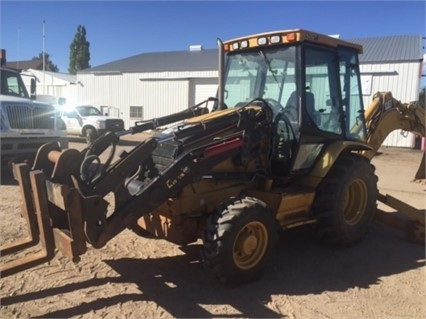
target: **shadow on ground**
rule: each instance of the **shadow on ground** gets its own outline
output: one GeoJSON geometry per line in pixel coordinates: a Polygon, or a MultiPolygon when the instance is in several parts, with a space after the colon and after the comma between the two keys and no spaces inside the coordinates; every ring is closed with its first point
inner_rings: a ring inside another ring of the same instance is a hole
{"type": "Polygon", "coordinates": [[[278,313],[267,307],[272,295],[317,295],[327,291],[339,291],[343,292],[355,287],[364,288],[380,283],[381,277],[401,273],[424,266],[424,247],[407,242],[403,235],[381,224],[374,223],[369,234],[360,244],[350,248],[338,248],[319,243],[308,229],[299,229],[282,234],[274,257],[269,267],[261,279],[251,283],[235,287],[222,286],[207,276],[199,259],[199,245],[191,245],[183,248],[187,254],[176,256],[151,259],[114,258],[103,260],[106,264],[118,273],[119,277],[96,278],[85,281],[54,287],[41,291],[3,298],[2,305],[8,305],[76,291],[95,286],[100,286],[110,283],[136,284],[141,293],[118,294],[112,297],[98,299],[77,306],[45,313],[40,317],[51,318],[78,316],[120,303],[135,301],[151,301],[175,317],[196,317],[200,318],[221,317],[229,317],[229,313],[219,313],[224,305],[234,308],[237,314],[231,317],[254,317],[283,318],[283,314],[278,313]],[[210,312],[203,305],[215,305],[215,313],[210,312]]]}

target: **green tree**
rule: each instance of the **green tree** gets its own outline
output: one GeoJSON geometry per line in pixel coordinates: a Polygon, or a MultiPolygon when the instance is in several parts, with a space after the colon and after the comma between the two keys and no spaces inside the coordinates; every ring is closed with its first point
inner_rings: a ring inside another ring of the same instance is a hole
{"type": "Polygon", "coordinates": [[[84,26],[78,25],[76,34],[73,41],[70,46],[70,59],[69,66],[68,70],[70,74],[76,74],[80,70],[86,69],[91,67],[89,63],[90,59],[90,50],[89,52],[90,43],[86,39],[86,30],[84,26]]]}
{"type": "Polygon", "coordinates": [[[421,89],[419,96],[419,103],[425,110],[426,108],[426,88],[422,88],[424,89],[421,89]]]}
{"type": "MultiPolygon", "coordinates": [[[[49,53],[45,52],[44,54],[45,60],[45,70],[54,72],[58,72],[59,70],[59,69],[56,64],[53,63],[50,57],[49,53]]],[[[43,52],[42,52],[37,56],[33,57],[32,60],[43,60],[43,52]]]]}

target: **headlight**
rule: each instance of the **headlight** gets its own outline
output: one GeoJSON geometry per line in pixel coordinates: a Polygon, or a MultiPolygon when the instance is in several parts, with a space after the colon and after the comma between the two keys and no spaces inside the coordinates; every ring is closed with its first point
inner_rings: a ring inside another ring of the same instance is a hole
{"type": "Polygon", "coordinates": [[[265,37],[261,37],[257,39],[259,40],[257,41],[259,46],[265,45],[268,44],[267,38],[265,37]]]}
{"type": "Polygon", "coordinates": [[[97,122],[96,120],[97,126],[100,130],[101,129],[105,129],[105,121],[101,120],[98,120],[97,122]]]}
{"type": "Polygon", "coordinates": [[[270,41],[272,44],[276,44],[281,42],[281,36],[279,35],[274,35],[270,37],[270,41]]]}

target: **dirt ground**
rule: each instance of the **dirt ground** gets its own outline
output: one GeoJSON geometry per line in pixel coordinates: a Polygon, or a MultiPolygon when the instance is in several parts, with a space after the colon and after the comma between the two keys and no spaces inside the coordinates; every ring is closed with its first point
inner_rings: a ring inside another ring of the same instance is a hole
{"type": "MultiPolygon", "coordinates": [[[[78,264],[74,264],[59,254],[50,262],[24,272],[0,279],[0,318],[164,318],[183,317],[209,318],[213,317],[288,318],[426,318],[426,282],[425,247],[407,242],[403,233],[374,221],[370,231],[362,242],[351,248],[338,248],[319,243],[309,229],[299,229],[283,233],[280,237],[278,249],[267,271],[260,280],[238,287],[225,287],[209,279],[204,272],[199,255],[199,243],[180,248],[163,240],[146,239],[126,230],[99,250],[89,249],[78,264]]],[[[422,181],[412,182],[422,153],[416,150],[381,148],[381,154],[373,159],[379,178],[379,189],[403,200],[420,209],[426,208],[425,196],[426,184],[422,181]]],[[[0,244],[10,241],[23,233],[17,187],[7,171],[3,168],[0,189],[0,244]]],[[[75,140],[70,147],[81,148],[85,145],[75,140]]]]}

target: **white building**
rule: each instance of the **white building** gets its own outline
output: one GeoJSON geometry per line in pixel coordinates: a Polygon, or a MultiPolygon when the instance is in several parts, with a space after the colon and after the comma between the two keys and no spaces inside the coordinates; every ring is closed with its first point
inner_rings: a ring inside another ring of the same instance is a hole
{"type": "Polygon", "coordinates": [[[125,122],[125,127],[129,127],[136,121],[145,120],[169,114],[183,110],[216,94],[218,73],[217,68],[218,55],[216,50],[191,50],[187,51],[147,53],[128,58],[78,72],[77,78],[80,83],[77,99],[81,103],[85,103],[97,106],[105,113],[123,118],[125,122]]]}
{"type": "Polygon", "coordinates": [[[27,88],[29,89],[30,87],[31,78],[34,78],[36,82],[36,93],[37,99],[45,102],[52,103],[52,104],[56,103],[58,98],[72,99],[76,96],[77,92],[76,81],[76,75],[46,71],[35,69],[31,68],[21,72],[22,77],[27,88]],[[56,101],[53,101],[53,98],[56,98],[56,101]]]}
{"type": "MultiPolygon", "coordinates": [[[[402,102],[418,101],[420,89],[423,57],[423,49],[422,36],[410,35],[412,36],[394,36],[356,39],[348,40],[360,44],[364,47],[364,52],[360,57],[360,65],[364,106],[367,107],[371,101],[372,97],[377,91],[391,91],[394,97],[402,102]]],[[[387,137],[382,145],[397,147],[414,147],[415,141],[415,136],[411,133],[407,135],[403,132],[399,131],[395,131],[387,137]]]]}

